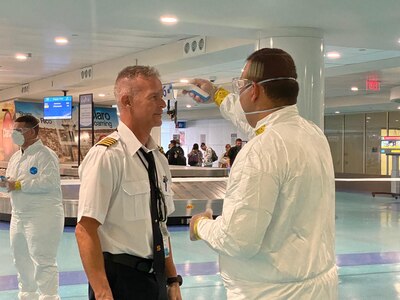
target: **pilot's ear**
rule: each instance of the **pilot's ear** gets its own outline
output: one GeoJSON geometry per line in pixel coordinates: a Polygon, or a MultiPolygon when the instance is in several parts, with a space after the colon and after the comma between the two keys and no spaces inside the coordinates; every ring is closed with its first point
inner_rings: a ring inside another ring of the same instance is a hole
{"type": "Polygon", "coordinates": [[[123,107],[127,107],[131,106],[130,97],[127,95],[123,95],[121,98],[121,102],[123,107]]]}

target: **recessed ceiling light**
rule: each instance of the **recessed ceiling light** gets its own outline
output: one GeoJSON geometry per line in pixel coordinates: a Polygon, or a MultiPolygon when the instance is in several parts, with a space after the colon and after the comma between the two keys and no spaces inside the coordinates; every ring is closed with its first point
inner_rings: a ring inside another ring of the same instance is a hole
{"type": "Polygon", "coordinates": [[[55,37],[54,40],[56,44],[63,45],[67,44],[69,42],[67,38],[63,37],[55,37]]]}
{"type": "Polygon", "coordinates": [[[170,25],[176,24],[178,21],[178,19],[176,17],[172,16],[162,16],[161,15],[160,20],[163,24],[170,25]]]}
{"type": "Polygon", "coordinates": [[[328,52],[326,53],[326,57],[330,59],[337,59],[341,57],[341,54],[339,52],[333,51],[332,52],[328,52]]]}
{"type": "Polygon", "coordinates": [[[354,86],[352,88],[351,86],[351,91],[358,91],[359,90],[358,87],[354,86]]]}
{"type": "Polygon", "coordinates": [[[341,112],[339,111],[335,111],[335,114],[339,114],[341,112]]]}
{"type": "Polygon", "coordinates": [[[193,106],[189,104],[186,105],[187,108],[191,108],[193,106]]]}
{"type": "Polygon", "coordinates": [[[23,61],[27,60],[28,56],[27,54],[19,53],[18,52],[15,56],[16,59],[22,61],[23,61]]]}
{"type": "Polygon", "coordinates": [[[98,94],[99,97],[105,97],[105,94],[103,93],[98,94]]]}
{"type": "Polygon", "coordinates": [[[398,107],[396,108],[400,110],[400,106],[398,107]]]}
{"type": "Polygon", "coordinates": [[[180,82],[183,83],[187,83],[190,81],[186,79],[180,79],[180,82]]]}

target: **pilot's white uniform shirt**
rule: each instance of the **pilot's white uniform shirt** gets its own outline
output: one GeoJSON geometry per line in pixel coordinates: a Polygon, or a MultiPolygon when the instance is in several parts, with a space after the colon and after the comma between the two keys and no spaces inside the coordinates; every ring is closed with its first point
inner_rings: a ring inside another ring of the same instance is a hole
{"type": "MultiPolygon", "coordinates": [[[[221,275],[227,288],[228,300],[255,299],[337,299],[337,272],[335,262],[335,225],[334,221],[335,201],[334,173],[330,149],[323,132],[314,124],[299,116],[296,104],[274,112],[258,122],[256,129],[265,126],[264,132],[251,139],[240,151],[231,170],[223,205],[223,214],[215,220],[201,220],[198,224],[198,235],[220,254],[221,275]]],[[[220,108],[227,116],[229,108],[235,112],[232,94],[225,99],[220,108]]],[[[241,117],[233,113],[230,118],[241,117]]],[[[240,126],[240,121],[236,119],[236,125],[240,126]]]]}
{"type": "MultiPolygon", "coordinates": [[[[145,258],[152,258],[152,226],[150,208],[150,186],[147,170],[140,159],[138,150],[143,146],[127,126],[121,122],[117,131],[108,136],[118,141],[110,146],[97,145],[91,148],[79,168],[79,174],[81,182],[79,197],[78,223],[83,216],[95,219],[101,224],[98,230],[102,251],[116,254],[125,253],[145,258]]],[[[167,214],[173,213],[174,209],[171,186],[171,176],[166,158],[163,154],[159,152],[156,144],[151,137],[145,150],[151,151],[154,155],[159,185],[164,194],[167,207],[167,214]]],[[[166,224],[162,222],[162,231],[166,233],[166,224]]],[[[143,158],[143,162],[147,165],[147,161],[143,158]]]]}

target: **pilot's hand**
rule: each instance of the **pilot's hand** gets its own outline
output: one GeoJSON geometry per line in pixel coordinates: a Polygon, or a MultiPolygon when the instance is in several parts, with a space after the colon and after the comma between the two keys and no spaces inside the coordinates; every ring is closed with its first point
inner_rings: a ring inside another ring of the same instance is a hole
{"type": "Polygon", "coordinates": [[[168,300],[182,300],[182,298],[180,288],[178,283],[173,283],[172,285],[168,286],[167,290],[168,294],[168,300]]]}

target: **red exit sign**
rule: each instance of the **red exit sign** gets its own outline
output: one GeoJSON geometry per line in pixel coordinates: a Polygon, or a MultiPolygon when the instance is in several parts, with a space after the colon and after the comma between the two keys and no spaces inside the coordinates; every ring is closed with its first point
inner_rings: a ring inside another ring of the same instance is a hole
{"type": "Polygon", "coordinates": [[[380,81],[376,80],[366,80],[366,90],[373,91],[380,91],[380,81]]]}

